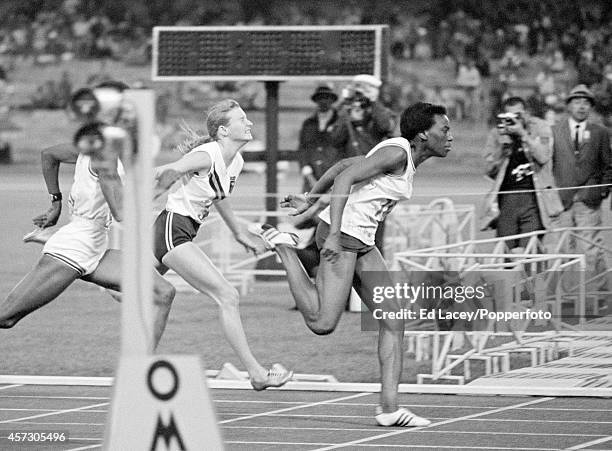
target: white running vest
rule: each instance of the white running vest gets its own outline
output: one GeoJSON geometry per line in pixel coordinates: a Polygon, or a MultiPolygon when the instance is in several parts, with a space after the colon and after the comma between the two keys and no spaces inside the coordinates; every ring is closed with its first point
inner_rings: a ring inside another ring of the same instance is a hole
{"type": "MultiPolygon", "coordinates": [[[[77,158],[73,182],[68,201],[71,215],[89,220],[94,221],[105,227],[109,227],[112,221],[112,217],[110,209],[100,187],[98,174],[94,173],[91,167],[91,157],[80,153],[77,158]]],[[[124,174],[124,170],[121,162],[117,159],[119,176],[123,179],[124,174]]]]}
{"type": "MultiPolygon", "coordinates": [[[[341,232],[356,238],[368,245],[374,245],[376,232],[378,225],[387,215],[398,201],[411,198],[415,169],[411,154],[410,144],[405,138],[400,137],[384,140],[367,153],[366,158],[370,156],[383,147],[392,146],[398,146],[405,150],[407,157],[407,167],[403,174],[399,175],[383,174],[363,182],[354,185],[351,189],[342,217],[341,232]]],[[[330,225],[330,207],[328,206],[318,216],[330,225]]]]}
{"type": "Polygon", "coordinates": [[[205,152],[209,154],[212,162],[210,170],[206,173],[191,173],[183,175],[175,184],[167,198],[166,210],[192,218],[201,224],[208,215],[213,201],[224,199],[233,191],[237,178],[243,168],[243,159],[240,153],[237,153],[227,168],[220,147],[216,141],[200,145],[189,152],[205,152]]]}

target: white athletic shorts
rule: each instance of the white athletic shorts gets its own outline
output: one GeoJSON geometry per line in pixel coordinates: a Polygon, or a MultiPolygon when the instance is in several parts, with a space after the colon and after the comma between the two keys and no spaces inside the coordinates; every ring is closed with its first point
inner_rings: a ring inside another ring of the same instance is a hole
{"type": "Polygon", "coordinates": [[[102,225],[93,221],[73,216],[71,222],[62,227],[48,240],[43,249],[43,254],[53,257],[74,269],[82,276],[92,273],[97,267],[100,261],[108,248],[109,239],[108,234],[108,229],[102,225]]]}

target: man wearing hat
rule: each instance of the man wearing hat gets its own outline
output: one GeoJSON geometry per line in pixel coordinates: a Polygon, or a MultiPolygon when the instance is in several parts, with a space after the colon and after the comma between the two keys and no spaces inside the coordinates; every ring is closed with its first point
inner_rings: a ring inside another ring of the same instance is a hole
{"type": "MultiPolygon", "coordinates": [[[[612,183],[612,161],[609,132],[606,128],[588,120],[591,109],[596,101],[592,93],[585,85],[581,84],[573,88],[566,100],[568,117],[560,120],[553,128],[553,174],[558,188],[573,188],[561,190],[560,194],[564,209],[563,213],[554,221],[554,227],[596,227],[602,225],[601,203],[609,194],[609,186],[598,186],[612,183]]],[[[604,239],[596,232],[587,230],[579,233],[586,241],[580,239],[571,244],[577,251],[586,255],[588,269],[596,269],[592,276],[605,270],[605,259],[600,249],[588,242],[600,242],[604,239]]],[[[600,278],[597,288],[603,287],[606,281],[600,278]]]]}
{"type": "Polygon", "coordinates": [[[331,143],[330,133],[334,127],[338,117],[337,110],[332,106],[338,97],[329,85],[324,84],[317,87],[311,98],[317,106],[316,112],[304,121],[300,131],[298,153],[304,179],[304,191],[309,191],[314,184],[339,158],[338,151],[331,143]]]}
{"type": "MultiPolygon", "coordinates": [[[[301,128],[299,138],[298,156],[303,178],[303,191],[308,192],[320,177],[332,166],[342,158],[337,148],[331,142],[331,132],[336,127],[338,116],[337,110],[332,105],[339,98],[328,84],[320,84],[310,98],[317,106],[316,112],[304,121],[301,128]]],[[[297,252],[302,263],[311,277],[315,276],[319,261],[319,254],[314,238],[315,222],[309,220],[302,222],[298,222],[294,224],[297,229],[311,229],[312,235],[310,240],[305,240],[304,245],[297,252]]]]}

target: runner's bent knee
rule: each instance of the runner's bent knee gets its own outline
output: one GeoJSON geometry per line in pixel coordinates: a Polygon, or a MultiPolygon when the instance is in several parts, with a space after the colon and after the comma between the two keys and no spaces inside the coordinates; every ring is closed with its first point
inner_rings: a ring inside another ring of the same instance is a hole
{"type": "Polygon", "coordinates": [[[164,305],[168,306],[172,304],[174,298],[176,293],[175,287],[171,283],[166,283],[156,282],[154,286],[154,295],[155,303],[159,305],[164,305]]]}

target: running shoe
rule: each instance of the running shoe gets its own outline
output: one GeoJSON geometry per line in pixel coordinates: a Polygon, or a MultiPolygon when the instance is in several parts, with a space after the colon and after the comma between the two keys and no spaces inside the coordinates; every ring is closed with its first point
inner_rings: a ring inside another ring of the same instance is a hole
{"type": "Polygon", "coordinates": [[[255,382],[252,378],[250,381],[255,391],[261,391],[273,387],[280,387],[289,381],[293,376],[293,371],[288,370],[280,364],[277,363],[272,365],[272,366],[268,371],[266,379],[264,382],[255,382]]]}
{"type": "Polygon", "coordinates": [[[291,247],[296,247],[299,241],[298,236],[292,233],[278,231],[277,228],[269,224],[251,223],[248,227],[249,232],[258,236],[262,239],[266,248],[270,250],[275,248],[278,245],[287,245],[291,247]]]}
{"type": "Polygon", "coordinates": [[[23,243],[34,243],[45,244],[48,240],[55,232],[56,230],[52,228],[43,228],[37,227],[37,228],[23,236],[23,243]]]}
{"type": "Polygon", "coordinates": [[[422,427],[430,425],[431,421],[416,415],[407,409],[403,407],[394,412],[388,413],[383,413],[382,409],[379,405],[376,410],[376,414],[375,419],[380,426],[393,427],[422,427]]]}

